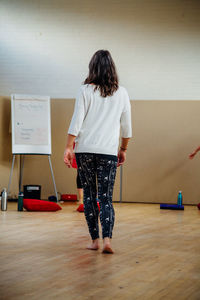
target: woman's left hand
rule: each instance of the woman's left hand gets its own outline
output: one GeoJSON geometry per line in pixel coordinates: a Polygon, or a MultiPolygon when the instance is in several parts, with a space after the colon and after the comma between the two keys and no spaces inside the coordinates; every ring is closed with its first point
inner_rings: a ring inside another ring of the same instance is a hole
{"type": "Polygon", "coordinates": [[[68,167],[69,168],[71,167],[73,156],[73,150],[70,148],[66,148],[64,154],[64,162],[68,167]]]}
{"type": "Polygon", "coordinates": [[[118,162],[117,167],[118,167],[124,164],[124,163],[126,159],[126,155],[125,151],[121,150],[119,150],[118,155],[118,162]]]}
{"type": "Polygon", "coordinates": [[[196,155],[196,151],[195,151],[189,155],[189,158],[192,159],[194,159],[192,158],[196,155]]]}

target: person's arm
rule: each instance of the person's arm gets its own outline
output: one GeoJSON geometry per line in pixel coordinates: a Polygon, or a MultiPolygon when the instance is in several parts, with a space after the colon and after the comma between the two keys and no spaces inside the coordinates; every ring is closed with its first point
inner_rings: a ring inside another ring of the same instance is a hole
{"type": "Polygon", "coordinates": [[[77,136],[82,126],[84,118],[85,118],[86,112],[86,105],[85,100],[84,93],[82,89],[81,88],[78,95],[76,98],[75,106],[74,111],[69,128],[68,133],[69,134],[75,136],[77,136]]]}
{"type": "Polygon", "coordinates": [[[126,98],[124,110],[122,113],[120,121],[121,125],[121,136],[122,136],[120,148],[118,154],[118,166],[122,165],[125,162],[126,158],[126,152],[128,148],[128,143],[130,139],[132,136],[132,131],[131,112],[131,107],[129,98],[127,92],[126,93],[126,98]]]}
{"type": "Polygon", "coordinates": [[[192,158],[198,153],[196,152],[200,151],[200,146],[199,146],[195,149],[196,150],[192,152],[189,156],[190,159],[194,159],[192,158]]]}
{"type": "Polygon", "coordinates": [[[70,168],[72,163],[73,155],[73,146],[76,136],[75,136],[68,134],[67,139],[66,147],[64,153],[64,163],[70,168]]]}
{"type": "Polygon", "coordinates": [[[79,132],[83,123],[84,118],[86,114],[86,107],[84,96],[82,89],[80,89],[80,91],[76,99],[76,101],[74,111],[71,122],[69,128],[68,132],[67,141],[64,153],[64,162],[70,169],[72,161],[73,157],[73,146],[75,139],[79,132]]]}
{"type": "Polygon", "coordinates": [[[122,138],[121,143],[121,144],[118,154],[118,166],[122,165],[125,162],[126,158],[126,152],[128,148],[128,143],[130,139],[131,138],[122,138]]]}
{"type": "Polygon", "coordinates": [[[128,143],[130,139],[131,138],[123,138],[122,136],[120,149],[124,151],[126,151],[128,148],[128,143]]]}

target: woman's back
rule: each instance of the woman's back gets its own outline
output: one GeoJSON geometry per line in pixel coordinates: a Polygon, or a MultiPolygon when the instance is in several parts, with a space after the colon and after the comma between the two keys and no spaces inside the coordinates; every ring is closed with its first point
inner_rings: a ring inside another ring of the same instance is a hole
{"type": "Polygon", "coordinates": [[[130,104],[129,98],[126,89],[120,86],[118,88],[116,92],[114,92],[112,96],[102,97],[99,90],[95,89],[95,85],[89,84],[84,84],[81,88],[76,101],[75,109],[71,124],[68,133],[77,136],[76,143],[75,152],[103,153],[117,155],[119,141],[120,125],[121,123],[122,130],[122,134],[128,137],[131,136],[130,104]]]}

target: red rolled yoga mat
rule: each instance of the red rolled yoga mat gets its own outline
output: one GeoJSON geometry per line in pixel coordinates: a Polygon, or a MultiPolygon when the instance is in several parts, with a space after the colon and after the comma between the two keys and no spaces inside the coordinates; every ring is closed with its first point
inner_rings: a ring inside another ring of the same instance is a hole
{"type": "Polygon", "coordinates": [[[77,201],[77,195],[75,194],[62,194],[61,197],[61,201],[77,201]]]}

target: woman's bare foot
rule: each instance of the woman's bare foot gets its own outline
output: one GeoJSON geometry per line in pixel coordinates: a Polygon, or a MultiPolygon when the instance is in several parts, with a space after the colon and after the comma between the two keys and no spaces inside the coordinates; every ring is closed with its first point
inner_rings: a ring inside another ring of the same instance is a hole
{"type": "Polygon", "coordinates": [[[115,253],[114,252],[111,247],[110,240],[111,239],[107,237],[103,239],[103,248],[102,253],[111,254],[115,253]]]}
{"type": "Polygon", "coordinates": [[[99,239],[95,239],[94,241],[93,239],[91,245],[87,246],[87,249],[92,250],[98,250],[99,248],[99,239]]]}

